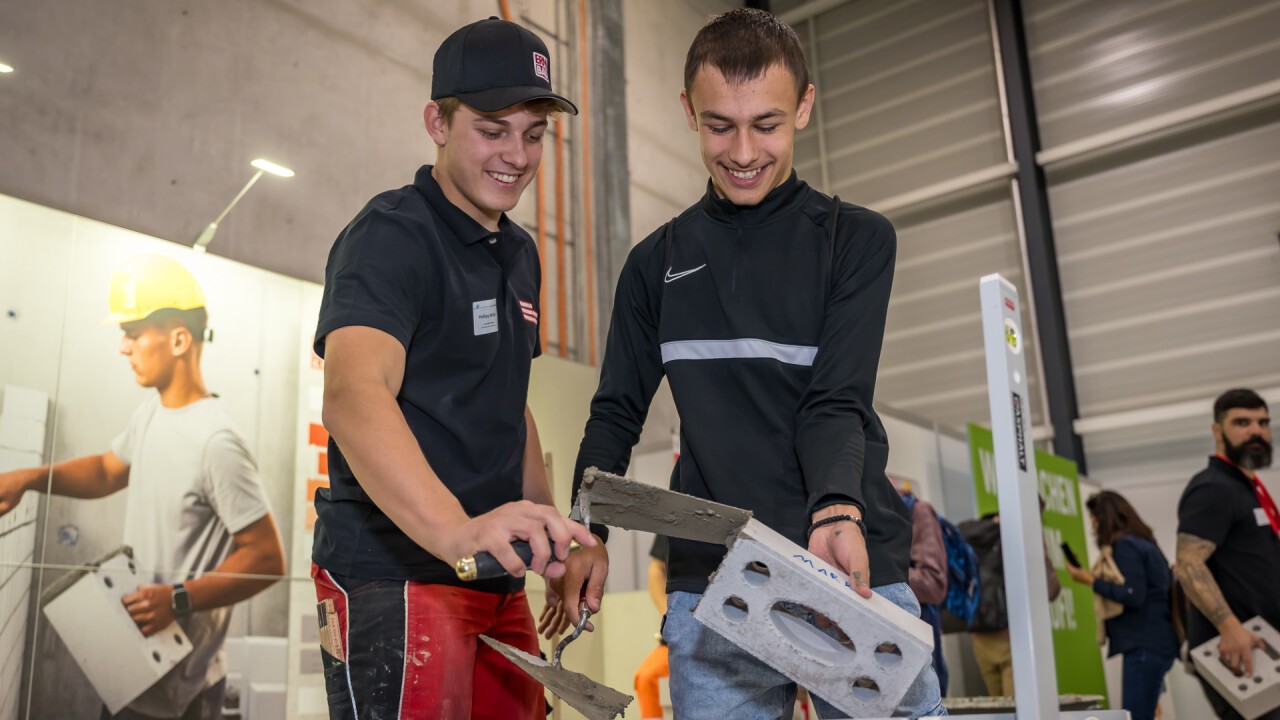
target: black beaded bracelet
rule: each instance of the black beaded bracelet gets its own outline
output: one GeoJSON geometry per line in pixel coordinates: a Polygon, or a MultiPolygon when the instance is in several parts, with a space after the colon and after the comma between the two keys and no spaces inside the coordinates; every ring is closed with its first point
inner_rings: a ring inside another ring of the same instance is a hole
{"type": "Polygon", "coordinates": [[[840,522],[851,522],[855,523],[865,538],[867,533],[865,523],[859,518],[846,514],[827,517],[811,524],[807,530],[806,539],[811,538],[814,531],[821,527],[840,522]]]}

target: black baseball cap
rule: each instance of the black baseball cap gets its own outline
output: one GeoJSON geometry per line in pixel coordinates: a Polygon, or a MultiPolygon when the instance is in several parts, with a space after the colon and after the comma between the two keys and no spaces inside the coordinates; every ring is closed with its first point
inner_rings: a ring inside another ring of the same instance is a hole
{"type": "Polygon", "coordinates": [[[434,55],[431,100],[455,97],[470,107],[483,112],[495,112],[526,101],[545,98],[557,101],[563,111],[576,115],[578,111],[573,103],[552,91],[549,54],[545,43],[534,33],[515,23],[492,17],[462,27],[446,38],[434,55]]]}

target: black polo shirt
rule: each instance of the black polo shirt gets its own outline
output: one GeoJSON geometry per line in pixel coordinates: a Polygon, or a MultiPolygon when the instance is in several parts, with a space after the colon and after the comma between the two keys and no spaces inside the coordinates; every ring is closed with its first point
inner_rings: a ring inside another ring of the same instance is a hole
{"type": "MultiPolygon", "coordinates": [[[[397,401],[406,421],[433,470],[473,517],[523,497],[522,462],[525,446],[525,410],[532,358],[540,354],[538,321],[540,273],[538,252],[530,236],[503,215],[497,233],[484,228],[446,198],[427,165],[418,170],[414,184],[380,194],[369,202],[338,237],[329,254],[323,298],[315,338],[315,352],[323,358],[327,333],[346,326],[369,326],[394,336],[407,349],[404,379],[397,401]]],[[[365,493],[332,437],[329,443],[330,489],[317,492],[313,561],[330,571],[350,577],[460,584],[449,565],[429,554],[403,533],[365,493]]],[[[512,593],[523,581],[505,578],[487,583],[468,583],[467,588],[512,593]]]]}
{"type": "MultiPolygon", "coordinates": [[[[1262,510],[1250,478],[1233,465],[1215,456],[1210,458],[1208,467],[1193,478],[1185,490],[1178,506],[1179,532],[1196,536],[1217,545],[1206,564],[1233,613],[1242,623],[1259,614],[1275,627],[1280,627],[1280,541],[1262,510]]],[[[1188,626],[1188,642],[1194,647],[1218,635],[1218,630],[1192,605],[1188,626]]]]}

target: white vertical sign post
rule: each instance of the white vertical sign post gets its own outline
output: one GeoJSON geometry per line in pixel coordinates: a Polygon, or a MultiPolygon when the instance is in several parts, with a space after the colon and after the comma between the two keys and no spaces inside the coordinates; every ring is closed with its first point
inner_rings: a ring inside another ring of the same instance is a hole
{"type": "Polygon", "coordinates": [[[1017,289],[997,273],[981,278],[980,292],[1001,535],[1017,717],[1047,720],[1059,717],[1058,698],[1042,532],[1027,386],[1025,350],[1017,289]]]}

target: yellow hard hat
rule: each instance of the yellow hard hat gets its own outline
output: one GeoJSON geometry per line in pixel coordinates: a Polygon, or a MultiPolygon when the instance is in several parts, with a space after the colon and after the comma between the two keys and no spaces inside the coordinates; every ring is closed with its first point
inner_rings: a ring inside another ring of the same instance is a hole
{"type": "Polygon", "coordinates": [[[194,276],[181,264],[165,255],[145,254],[132,257],[118,267],[111,278],[109,294],[109,314],[104,322],[108,324],[122,324],[143,320],[156,311],[166,309],[185,311],[205,306],[205,296],[194,276]]]}

